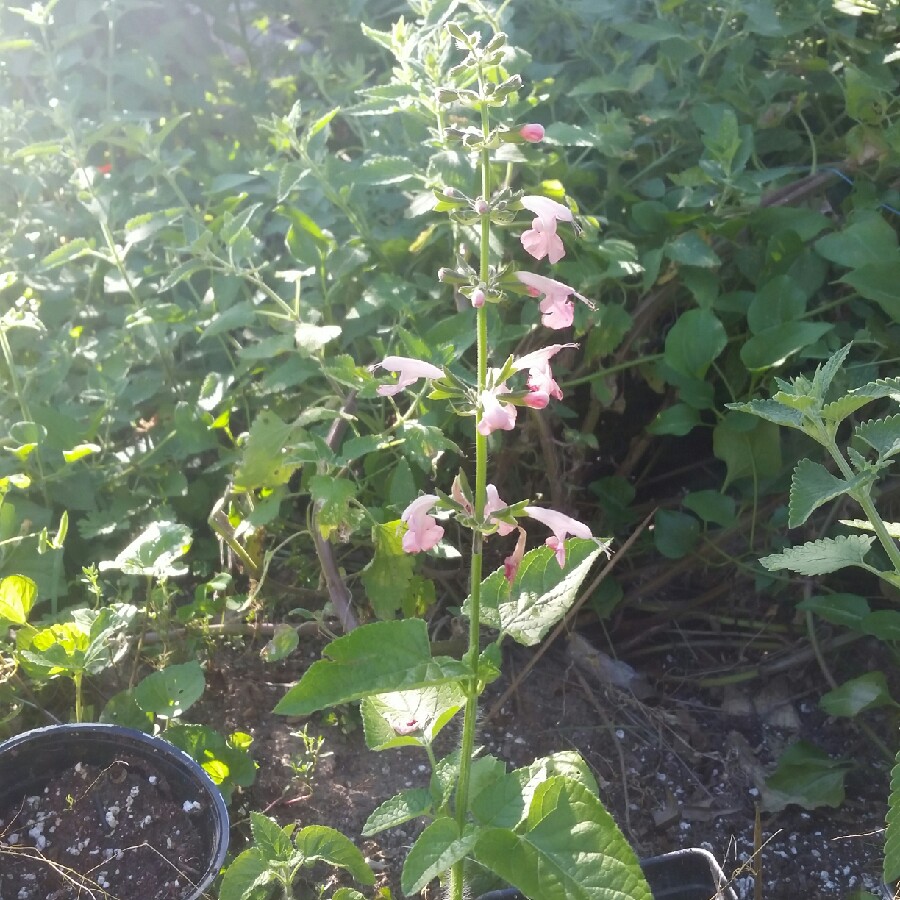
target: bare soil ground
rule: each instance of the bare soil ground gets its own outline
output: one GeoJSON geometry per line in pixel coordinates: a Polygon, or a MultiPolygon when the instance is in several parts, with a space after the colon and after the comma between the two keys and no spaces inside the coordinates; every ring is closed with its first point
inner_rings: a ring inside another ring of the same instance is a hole
{"type": "MultiPolygon", "coordinates": [[[[549,752],[575,748],[589,762],[601,786],[601,797],[641,857],[698,845],[717,856],[741,900],[849,897],[864,889],[880,898],[892,896],[880,879],[889,764],[853,724],[824,717],[817,705],[822,680],[814,661],[790,668],[785,673],[721,688],[698,689],[679,678],[696,666],[698,652],[690,639],[676,631],[655,636],[659,653],[634,661],[652,687],[643,698],[601,682],[582,661],[574,662],[571,641],[561,637],[525,678],[518,678],[535,651],[509,647],[505,677],[489,688],[484,709],[489,711],[513,679],[516,687],[502,707],[481,720],[480,743],[515,767],[549,752]],[[759,809],[766,790],[764,779],[785,747],[802,738],[855,763],[847,779],[847,796],[841,807],[805,810],[793,805],[775,814],[759,809]]],[[[306,641],[290,659],[274,665],[262,663],[258,652],[263,642],[243,641],[218,649],[210,662],[206,696],[191,714],[221,730],[243,729],[254,736],[253,754],[260,764],[259,780],[233,805],[233,849],[240,850],[248,838],[247,812],[262,809],[282,823],[329,824],[357,841],[386,885],[399,898],[399,870],[416,828],[407,825],[366,840],[359,837],[363,822],[378,804],[403,788],[428,784],[426,760],[410,751],[371,753],[366,749],[357,712],[349,708],[333,720],[319,714],[303,722],[274,715],[271,709],[321,651],[321,640],[306,641]],[[289,760],[303,758],[303,741],[294,734],[301,728],[325,738],[314,774],[305,779],[292,772],[289,760]]],[[[870,718],[890,746],[895,742],[889,721],[870,718]]],[[[877,642],[858,641],[852,655],[876,654],[877,642]]],[[[581,634],[576,658],[585,654],[585,640],[598,644],[597,636],[581,634]]]]}

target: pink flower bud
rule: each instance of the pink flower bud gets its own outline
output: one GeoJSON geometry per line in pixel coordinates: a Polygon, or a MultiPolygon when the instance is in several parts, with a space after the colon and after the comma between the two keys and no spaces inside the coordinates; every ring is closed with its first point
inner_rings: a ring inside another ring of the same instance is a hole
{"type": "Polygon", "coordinates": [[[490,204],[482,198],[480,198],[474,202],[474,210],[477,214],[482,216],[488,214],[490,211],[490,204]]]}
{"type": "Polygon", "coordinates": [[[484,306],[486,298],[484,291],[479,287],[474,290],[471,295],[471,303],[474,308],[478,309],[484,306]]]}
{"type": "Polygon", "coordinates": [[[530,123],[520,127],[519,134],[523,140],[532,143],[537,143],[543,140],[545,132],[544,127],[537,123],[530,123]]]}

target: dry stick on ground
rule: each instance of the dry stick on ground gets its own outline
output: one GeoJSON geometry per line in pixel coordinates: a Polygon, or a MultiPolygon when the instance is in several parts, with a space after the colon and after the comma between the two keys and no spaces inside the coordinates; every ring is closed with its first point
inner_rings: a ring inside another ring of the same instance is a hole
{"type": "Polygon", "coordinates": [[[497,701],[492,706],[485,717],[488,722],[499,713],[503,706],[558,636],[568,627],[580,608],[612,570],[620,559],[623,558],[632,545],[647,526],[655,513],[654,509],[643,521],[624,543],[622,547],[612,558],[587,588],[578,598],[563,618],[544,641],[540,645],[534,654],[497,701]]]}

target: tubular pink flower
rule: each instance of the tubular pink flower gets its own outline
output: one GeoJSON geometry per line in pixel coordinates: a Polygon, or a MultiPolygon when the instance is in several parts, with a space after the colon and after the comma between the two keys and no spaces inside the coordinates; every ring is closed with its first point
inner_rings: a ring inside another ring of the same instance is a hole
{"type": "Polygon", "coordinates": [[[544,297],[539,306],[542,316],[542,323],[547,327],[558,330],[570,326],[574,320],[574,302],[568,298],[573,295],[593,308],[592,302],[567,285],[553,279],[523,271],[515,272],[516,277],[527,287],[530,294],[544,297]]]}
{"type": "Polygon", "coordinates": [[[557,233],[557,221],[573,221],[573,214],[566,206],[546,197],[525,195],[520,201],[525,208],[535,213],[536,218],[532,221],[532,228],[523,232],[520,239],[524,249],[535,258],[539,260],[548,257],[549,261],[555,264],[565,255],[565,248],[557,233]]]}
{"type": "Polygon", "coordinates": [[[504,559],[504,576],[509,583],[513,582],[515,578],[520,564],[524,556],[526,543],[526,533],[523,528],[519,527],[517,529],[519,533],[516,545],[512,554],[504,559]]]}
{"type": "Polygon", "coordinates": [[[551,396],[560,401],[563,396],[562,390],[553,377],[549,360],[564,348],[578,348],[578,343],[567,343],[565,344],[555,344],[533,352],[514,360],[512,366],[516,372],[527,368],[529,372],[527,386],[532,393],[523,399],[526,406],[536,409],[542,409],[548,405],[551,396]]]}
{"type": "Polygon", "coordinates": [[[484,515],[487,522],[496,526],[499,535],[504,536],[510,534],[517,527],[493,518],[491,514],[505,508],[509,505],[500,498],[496,486],[490,483],[486,487],[486,493],[487,497],[484,509],[484,515]]]}
{"type": "Polygon", "coordinates": [[[380,385],[377,389],[377,393],[382,396],[392,396],[415,382],[420,378],[443,378],[444,372],[436,366],[417,359],[397,356],[388,356],[377,365],[389,371],[398,373],[398,380],[396,384],[390,384],[380,385]]]}
{"type": "Polygon", "coordinates": [[[551,509],[529,506],[524,508],[524,512],[530,517],[542,523],[553,531],[553,535],[545,540],[545,544],[555,551],[556,557],[561,568],[565,565],[565,548],[564,541],[568,535],[589,539],[593,537],[590,528],[577,520],[551,509]]]}
{"type": "Polygon", "coordinates": [[[480,399],[481,415],[476,427],[478,432],[486,437],[496,430],[512,430],[515,426],[517,411],[515,405],[500,402],[497,395],[505,392],[505,388],[483,391],[480,399]]]}
{"type": "Polygon", "coordinates": [[[519,130],[519,134],[525,142],[537,143],[543,140],[545,132],[544,127],[538,123],[529,123],[522,126],[519,130]]]}
{"type": "Polygon", "coordinates": [[[439,499],[438,495],[423,495],[414,500],[406,509],[401,516],[401,520],[407,524],[407,530],[402,539],[402,548],[405,552],[412,553],[430,550],[438,544],[443,536],[444,530],[428,513],[439,499]]]}

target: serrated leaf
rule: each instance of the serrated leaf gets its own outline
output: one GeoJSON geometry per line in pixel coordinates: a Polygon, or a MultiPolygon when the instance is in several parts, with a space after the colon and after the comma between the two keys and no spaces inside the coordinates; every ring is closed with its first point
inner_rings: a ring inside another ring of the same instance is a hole
{"type": "Polygon", "coordinates": [[[327,826],[315,825],[303,828],[295,835],[295,844],[298,850],[309,861],[320,861],[346,870],[361,884],[372,886],[375,881],[375,876],[361,852],[350,839],[335,829],[327,826]]]}
{"type": "MultiPolygon", "coordinates": [[[[841,518],[840,523],[845,526],[871,532],[875,531],[874,525],[869,520],[855,519],[848,520],[841,518]]],[[[900,523],[894,522],[884,522],[886,532],[891,537],[900,541],[900,523]]]]}
{"type": "Polygon", "coordinates": [[[886,829],[884,869],[884,879],[886,883],[892,883],[900,877],[900,752],[898,752],[891,774],[890,792],[886,820],[886,829]]]}
{"type": "Polygon", "coordinates": [[[267,859],[273,861],[290,859],[293,851],[293,846],[290,836],[294,826],[281,827],[274,820],[259,812],[250,811],[251,831],[254,843],[267,859]]]}
{"type": "Polygon", "coordinates": [[[275,873],[270,868],[264,855],[257,848],[251,848],[239,854],[225,870],[219,891],[219,900],[265,900],[269,895],[269,883],[275,879],[275,873]]]}
{"type": "Polygon", "coordinates": [[[465,695],[458,683],[450,683],[439,686],[374,695],[363,700],[361,709],[367,746],[376,751],[402,746],[431,744],[441,730],[465,704],[465,695]]]}
{"type": "Polygon", "coordinates": [[[378,619],[392,619],[401,607],[403,599],[406,595],[415,569],[415,562],[412,556],[402,550],[401,522],[398,520],[373,526],[371,534],[374,547],[374,557],[362,572],[361,577],[367,595],[378,619]]]}
{"type": "Polygon", "coordinates": [[[432,658],[426,622],[418,618],[371,623],[360,627],[328,644],[323,651],[325,658],[314,663],[295,686],[282,698],[275,708],[276,713],[286,715],[307,715],[319,709],[394,690],[407,690],[450,682],[467,677],[470,671],[462,662],[444,657],[432,658]]]}
{"type": "Polygon", "coordinates": [[[652,895],[632,849],[596,796],[581,784],[562,777],[554,777],[539,787],[532,801],[528,816],[529,830],[521,834],[498,828],[486,828],[479,834],[475,849],[475,859],[528,897],[538,897],[542,900],[651,900],[652,895]]]}
{"type": "Polygon", "coordinates": [[[369,837],[387,829],[401,825],[408,821],[430,813],[433,804],[430,791],[424,788],[415,788],[402,791],[377,807],[368,818],[361,832],[362,836],[369,837]]]}
{"type": "Polygon", "coordinates": [[[757,416],[778,425],[802,429],[803,417],[798,410],[787,407],[773,399],[767,400],[752,400],[748,402],[725,404],[728,409],[757,416]]]}
{"type": "Polygon", "coordinates": [[[455,819],[445,816],[437,819],[425,828],[410,850],[403,866],[401,877],[401,890],[407,897],[416,894],[424,888],[430,881],[448,871],[455,863],[469,855],[475,845],[479,833],[473,825],[466,825],[461,833],[455,819]]]}
{"type": "Polygon", "coordinates": [[[880,419],[867,421],[856,426],[854,430],[854,434],[874,449],[878,455],[879,460],[887,459],[900,452],[900,414],[880,419]]]}
{"type": "Polygon", "coordinates": [[[760,563],[769,571],[787,569],[802,575],[818,575],[831,573],[849,565],[864,566],[864,558],[875,538],[867,536],[852,535],[833,538],[825,538],[761,558],[760,563]]]}
{"type": "Polygon", "coordinates": [[[848,681],[822,696],[820,706],[828,715],[842,717],[854,717],[864,710],[896,704],[891,696],[884,673],[880,671],[872,671],[848,681]]]}
{"type": "Polygon", "coordinates": [[[61,266],[92,253],[93,249],[85,238],[76,238],[53,251],[41,260],[40,267],[46,271],[61,266]]]}
{"type": "Polygon", "coordinates": [[[790,491],[788,528],[794,528],[804,523],[815,509],[832,500],[861,486],[868,479],[868,475],[858,475],[849,481],[834,476],[823,466],[808,459],[803,459],[798,463],[793,472],[790,491]]]}
{"type": "MultiPolygon", "coordinates": [[[[568,539],[566,543],[566,564],[561,570],[553,552],[549,547],[538,548],[525,554],[514,581],[510,587],[502,569],[494,572],[482,583],[481,598],[481,620],[483,624],[497,628],[525,646],[534,646],[559,621],[576,599],[578,590],[594,563],[606,547],[596,541],[583,539],[568,539]]],[[[463,611],[467,616],[471,607],[471,596],[463,604],[463,611]]]]}
{"type": "Polygon", "coordinates": [[[357,488],[353,482],[347,479],[329,475],[316,475],[311,478],[309,484],[310,494],[316,505],[315,523],[322,537],[328,541],[333,532],[348,533],[354,530],[357,517],[351,509],[351,502],[355,497],[357,488]]]}
{"type": "Polygon", "coordinates": [[[762,798],[762,806],[766,811],[776,812],[793,803],[808,809],[814,809],[822,806],[837,807],[844,801],[844,780],[851,766],[847,759],[833,759],[821,749],[805,741],[799,741],[787,749],[780,758],[775,772],[767,779],[762,798]]]}

